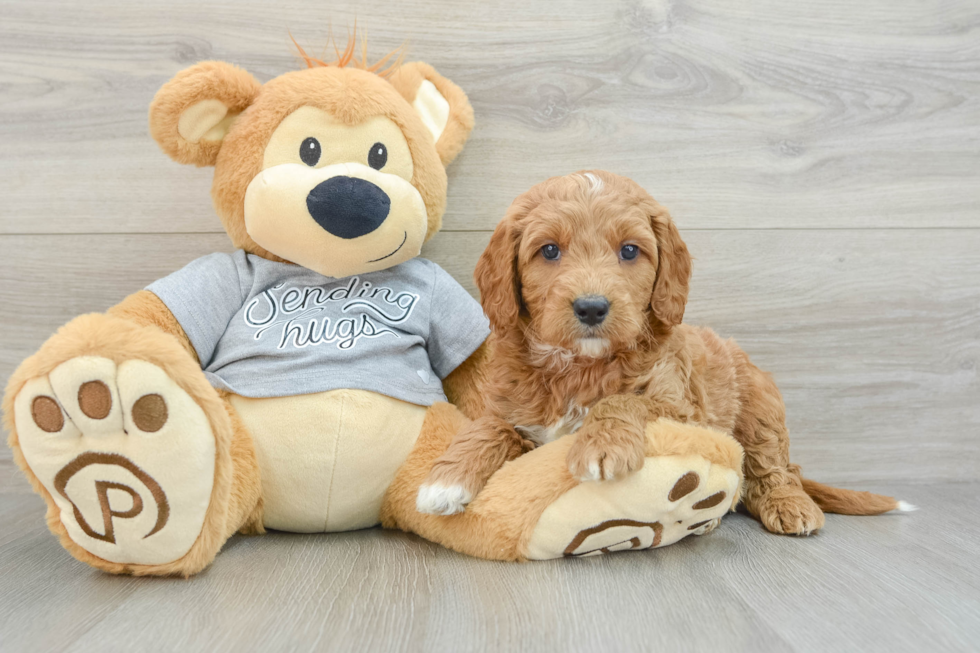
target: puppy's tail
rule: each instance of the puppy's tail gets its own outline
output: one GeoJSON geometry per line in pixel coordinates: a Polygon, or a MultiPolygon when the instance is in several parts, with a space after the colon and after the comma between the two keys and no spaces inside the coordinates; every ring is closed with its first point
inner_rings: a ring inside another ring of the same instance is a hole
{"type": "Polygon", "coordinates": [[[864,491],[856,491],[832,487],[806,478],[802,478],[803,489],[824,512],[849,515],[876,515],[896,510],[905,512],[917,510],[916,506],[906,502],[897,500],[891,497],[864,491]]]}

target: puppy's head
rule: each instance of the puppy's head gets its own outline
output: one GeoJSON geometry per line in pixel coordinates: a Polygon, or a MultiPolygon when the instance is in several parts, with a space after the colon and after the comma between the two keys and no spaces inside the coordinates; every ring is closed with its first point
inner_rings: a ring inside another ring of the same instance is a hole
{"type": "Polygon", "coordinates": [[[518,197],[498,225],[474,272],[486,314],[497,332],[520,330],[532,344],[569,351],[580,356],[598,357],[633,347],[643,333],[654,333],[682,322],[691,270],[691,257],[667,211],[633,181],[602,170],[551,178],[518,197]]]}

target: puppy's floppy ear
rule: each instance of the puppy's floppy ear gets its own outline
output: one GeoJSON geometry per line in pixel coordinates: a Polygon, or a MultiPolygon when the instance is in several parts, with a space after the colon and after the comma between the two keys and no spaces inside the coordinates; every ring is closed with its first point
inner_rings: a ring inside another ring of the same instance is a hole
{"type": "Polygon", "coordinates": [[[239,114],[252,103],[260,91],[261,85],[254,77],[244,70],[227,63],[216,61],[205,61],[197,64],[178,73],[158,91],[150,106],[149,119],[150,133],[164,152],[177,162],[202,166],[214,165],[224,137],[239,114]]]}
{"type": "Polygon", "coordinates": [[[658,266],[656,279],[651,298],[651,307],[654,317],[667,326],[679,325],[682,321],[688,296],[692,260],[688,250],[667,210],[652,200],[647,203],[648,211],[658,244],[658,266]]]}
{"type": "Polygon", "coordinates": [[[433,136],[437,151],[444,166],[448,165],[462,149],[473,127],[473,110],[465,93],[455,84],[441,75],[431,66],[422,62],[410,62],[402,65],[389,77],[389,81],[404,98],[409,101],[433,136]]]}
{"type": "Polygon", "coordinates": [[[517,266],[517,258],[519,239],[516,221],[508,214],[498,224],[487,247],[478,260],[474,274],[475,280],[481,295],[481,303],[493,329],[497,331],[503,331],[517,326],[521,307],[520,282],[517,266]]]}

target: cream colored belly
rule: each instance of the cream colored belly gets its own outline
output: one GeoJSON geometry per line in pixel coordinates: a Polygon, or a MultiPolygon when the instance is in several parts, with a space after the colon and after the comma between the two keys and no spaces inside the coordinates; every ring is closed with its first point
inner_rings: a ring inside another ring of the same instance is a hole
{"type": "Polygon", "coordinates": [[[264,509],[264,523],[267,528],[297,532],[343,531],[369,527],[377,524],[384,493],[417,441],[427,408],[363,390],[334,390],[322,393],[289,397],[253,399],[234,395],[229,399],[253,436],[260,468],[264,509]]]}

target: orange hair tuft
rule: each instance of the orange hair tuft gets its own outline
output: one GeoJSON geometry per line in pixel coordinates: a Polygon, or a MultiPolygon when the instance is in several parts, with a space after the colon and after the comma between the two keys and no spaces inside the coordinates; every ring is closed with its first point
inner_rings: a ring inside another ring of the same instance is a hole
{"type": "Polygon", "coordinates": [[[355,19],[353,30],[349,30],[347,43],[342,53],[338,47],[336,41],[331,34],[327,45],[333,45],[337,58],[333,61],[328,61],[308,55],[290,33],[290,38],[300,57],[306,64],[308,68],[336,66],[340,69],[348,66],[374,73],[384,78],[388,77],[394,73],[403,62],[406,46],[402,45],[387,54],[373,64],[368,64],[367,53],[367,43],[366,32],[362,33],[360,58],[356,56],[357,44],[357,28],[355,19]]]}

